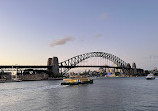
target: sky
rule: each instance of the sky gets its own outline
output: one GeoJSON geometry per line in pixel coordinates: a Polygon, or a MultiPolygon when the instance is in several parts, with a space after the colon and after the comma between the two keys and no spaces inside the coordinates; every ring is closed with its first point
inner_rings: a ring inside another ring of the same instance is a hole
{"type": "Polygon", "coordinates": [[[57,56],[60,62],[61,62],[79,54],[84,54],[84,53],[97,51],[109,53],[119,57],[126,62],[131,64],[135,62],[138,68],[149,69],[153,69],[154,67],[158,67],[158,53],[157,49],[158,37],[158,0],[0,0],[0,65],[46,65],[49,57],[57,56]]]}

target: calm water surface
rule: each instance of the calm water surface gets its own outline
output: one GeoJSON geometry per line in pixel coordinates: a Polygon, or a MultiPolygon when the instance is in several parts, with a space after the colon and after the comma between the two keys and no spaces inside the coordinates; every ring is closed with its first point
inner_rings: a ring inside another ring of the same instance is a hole
{"type": "Polygon", "coordinates": [[[20,82],[0,83],[0,111],[158,111],[158,79],[152,80],[147,80],[143,77],[136,78],[98,78],[94,80],[94,84],[83,85],[75,86],[62,86],[59,84],[63,81],[40,81],[20,82]]]}

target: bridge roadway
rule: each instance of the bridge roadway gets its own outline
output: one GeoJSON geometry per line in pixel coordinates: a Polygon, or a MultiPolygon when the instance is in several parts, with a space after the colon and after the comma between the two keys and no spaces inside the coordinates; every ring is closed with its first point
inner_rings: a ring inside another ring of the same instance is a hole
{"type": "Polygon", "coordinates": [[[32,69],[37,68],[51,68],[51,66],[37,65],[38,66],[34,65],[2,65],[1,67],[0,65],[0,69],[5,68],[3,69],[12,68],[20,68],[18,69],[23,68],[34,68],[32,69]]]}
{"type": "Polygon", "coordinates": [[[110,68],[123,69],[123,68],[128,69],[126,67],[122,67],[110,66],[93,66],[95,65],[89,66],[91,65],[85,66],[79,66],[75,65],[77,66],[59,66],[59,68],[75,68],[88,67],[99,67],[106,68],[110,68]]]}
{"type": "MultiPolygon", "coordinates": [[[[37,65],[36,65],[2,65],[1,67],[0,65],[0,69],[12,69],[10,68],[16,69],[14,68],[19,69],[27,69],[31,68],[34,69],[43,68],[47,68],[51,69],[52,66],[37,65]]],[[[74,66],[72,65],[70,66],[59,66],[59,68],[75,68],[80,67],[78,68],[85,67],[97,67],[110,68],[123,69],[123,68],[128,69],[126,67],[122,67],[108,66],[96,66],[98,65],[94,66],[95,65],[89,66],[91,65],[83,66],[76,66],[78,65],[74,66]]]]}

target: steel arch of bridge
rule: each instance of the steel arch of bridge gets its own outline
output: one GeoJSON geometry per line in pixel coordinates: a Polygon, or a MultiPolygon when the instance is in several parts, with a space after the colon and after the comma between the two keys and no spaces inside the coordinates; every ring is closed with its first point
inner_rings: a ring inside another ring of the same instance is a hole
{"type": "MultiPolygon", "coordinates": [[[[91,53],[87,53],[79,55],[76,56],[64,61],[60,63],[59,64],[60,67],[69,66],[75,66],[79,63],[89,58],[94,57],[101,57],[109,60],[115,64],[119,67],[123,67],[127,65],[127,63],[118,57],[114,55],[108,53],[102,52],[89,52],[91,53]]],[[[63,74],[64,72],[64,74],[68,72],[71,68],[64,68],[62,72],[63,74]]]]}

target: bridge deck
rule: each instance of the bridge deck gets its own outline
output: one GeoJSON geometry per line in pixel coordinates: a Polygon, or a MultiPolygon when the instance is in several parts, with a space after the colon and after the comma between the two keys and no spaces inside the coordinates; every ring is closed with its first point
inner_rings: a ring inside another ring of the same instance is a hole
{"type": "Polygon", "coordinates": [[[0,67],[1,68],[51,68],[51,66],[39,66],[29,65],[25,66],[21,65],[20,66],[14,65],[16,66],[12,65],[3,65],[1,66],[0,67]]]}
{"type": "MultiPolygon", "coordinates": [[[[23,68],[51,68],[51,66],[47,66],[41,65],[42,66],[28,65],[2,65],[1,67],[0,65],[0,69],[5,68],[3,69],[12,68],[20,68],[18,69],[23,68]]],[[[71,68],[84,67],[97,67],[110,68],[115,68],[120,69],[125,68],[127,67],[122,67],[108,66],[92,66],[94,65],[90,66],[79,66],[75,65],[77,66],[59,66],[59,68],[71,68]]]]}
{"type": "Polygon", "coordinates": [[[59,68],[75,68],[80,67],[78,68],[83,67],[96,67],[109,68],[114,68],[118,69],[127,68],[125,67],[121,67],[109,66],[59,66],[59,68]]]}

